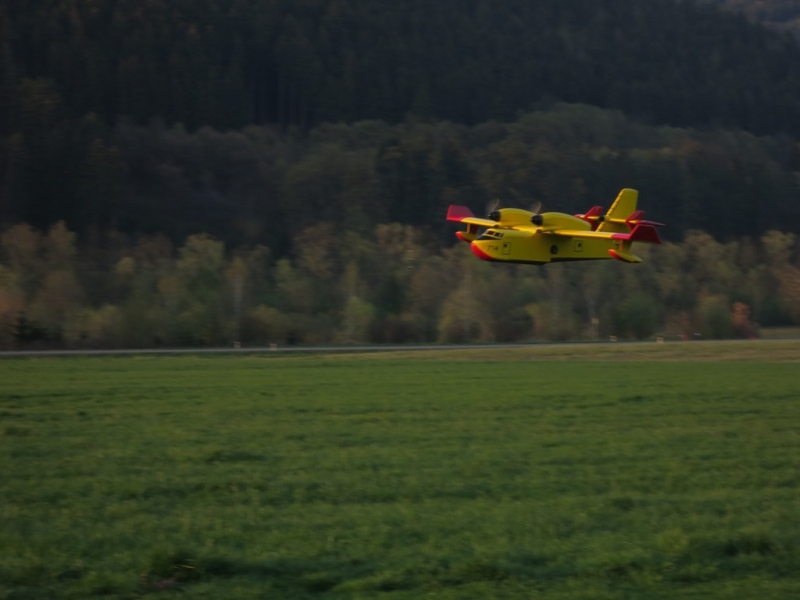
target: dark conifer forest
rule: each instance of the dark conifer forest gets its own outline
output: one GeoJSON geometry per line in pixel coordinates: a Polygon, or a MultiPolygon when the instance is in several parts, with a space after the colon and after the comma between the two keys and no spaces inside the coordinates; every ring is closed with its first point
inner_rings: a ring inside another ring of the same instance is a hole
{"type": "Polygon", "coordinates": [[[753,21],[763,23],[770,27],[780,31],[788,31],[796,35],[800,35],[800,4],[795,0],[705,0],[713,2],[728,10],[735,12],[740,12],[753,21]]]}
{"type": "Polygon", "coordinates": [[[800,272],[795,234],[800,233],[800,43],[791,32],[796,14],[780,2],[703,2],[664,0],[444,0],[434,3],[370,0],[2,0],[0,18],[0,345],[124,345],[354,341],[403,341],[573,338],[615,333],[640,338],[659,332],[750,335],[760,325],[789,325],[800,319],[800,272]],[[506,268],[468,263],[444,218],[448,204],[466,204],[480,214],[492,198],[523,207],[540,200],[548,210],[575,212],[610,202],[622,186],[640,189],[640,208],[667,225],[664,247],[651,249],[651,266],[601,265],[598,269],[506,268]],[[463,276],[506,291],[502,300],[462,288],[463,276]],[[552,313],[569,296],[569,309],[552,313]]]}

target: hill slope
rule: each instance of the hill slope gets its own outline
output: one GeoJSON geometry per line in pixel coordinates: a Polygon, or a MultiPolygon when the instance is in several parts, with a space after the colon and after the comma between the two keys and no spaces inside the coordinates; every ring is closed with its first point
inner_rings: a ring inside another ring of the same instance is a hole
{"type": "Polygon", "coordinates": [[[796,35],[800,35],[800,4],[795,0],[715,0],[716,3],[729,10],[742,12],[754,21],[758,21],[776,29],[790,31],[796,35]]]}
{"type": "Polygon", "coordinates": [[[22,78],[41,77],[54,80],[67,112],[76,118],[93,111],[109,124],[122,114],[144,122],[156,117],[193,128],[206,124],[222,128],[269,123],[307,127],[322,121],[377,119],[398,122],[408,114],[472,124],[492,119],[508,119],[548,98],[620,109],[656,123],[679,125],[719,124],[760,133],[787,132],[800,136],[800,48],[791,40],[775,36],[735,15],[721,13],[717,8],[667,0],[560,0],[556,2],[529,2],[525,0],[443,0],[432,6],[404,0],[312,0],[291,4],[277,0],[137,1],[77,3],[65,0],[35,2],[9,2],[0,12],[0,30],[3,40],[0,80],[1,110],[32,101],[14,92],[22,78]]]}

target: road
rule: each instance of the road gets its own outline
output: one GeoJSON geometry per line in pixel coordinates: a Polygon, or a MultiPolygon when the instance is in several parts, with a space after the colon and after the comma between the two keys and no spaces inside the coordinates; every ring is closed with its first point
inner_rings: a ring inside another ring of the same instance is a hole
{"type": "MultiPolygon", "coordinates": [[[[523,343],[465,344],[415,344],[369,345],[303,346],[233,347],[193,348],[112,349],[98,350],[77,349],[73,350],[21,350],[0,352],[0,358],[9,357],[103,356],[126,355],[169,355],[192,354],[250,354],[273,353],[322,353],[442,350],[492,349],[511,348],[538,348],[595,346],[599,347],[616,345],[649,344],[656,343],[650,340],[646,341],[537,343],[527,344],[523,343]]],[[[767,339],[757,340],[694,340],[691,344],[718,342],[776,342],[793,340],[767,339]]]]}
{"type": "MultiPolygon", "coordinates": [[[[21,350],[0,352],[0,357],[93,356],[136,355],[213,354],[249,354],[272,353],[324,353],[406,351],[423,350],[445,350],[493,348],[550,347],[564,344],[485,344],[479,345],[457,344],[396,344],[394,345],[346,345],[324,346],[290,346],[248,347],[175,348],[89,350],[85,349],[67,350],[21,350]]],[[[588,345],[587,342],[572,345],[588,345]]]]}

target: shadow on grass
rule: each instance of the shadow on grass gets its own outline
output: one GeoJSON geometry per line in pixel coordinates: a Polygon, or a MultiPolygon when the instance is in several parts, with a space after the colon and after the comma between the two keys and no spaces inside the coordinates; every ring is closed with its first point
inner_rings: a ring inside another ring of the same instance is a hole
{"type": "Polygon", "coordinates": [[[500,582],[508,580],[528,581],[533,579],[562,578],[565,574],[552,563],[552,557],[524,552],[505,557],[483,557],[473,556],[449,557],[427,562],[413,561],[404,565],[381,565],[376,562],[346,560],[290,558],[258,561],[239,560],[228,557],[208,555],[196,555],[184,548],[154,552],[148,561],[139,584],[147,590],[176,589],[198,582],[208,582],[215,579],[243,578],[259,581],[278,593],[293,597],[327,593],[387,592],[435,587],[453,587],[480,582],[500,582]]]}
{"type": "Polygon", "coordinates": [[[251,561],[211,555],[199,555],[184,549],[157,551],[152,554],[140,579],[140,584],[146,588],[155,589],[165,589],[201,581],[205,582],[215,579],[244,578],[268,582],[273,589],[291,593],[320,593],[328,591],[348,579],[363,577],[369,572],[368,567],[357,561],[339,561],[324,559],[287,558],[258,561],[251,561]]]}

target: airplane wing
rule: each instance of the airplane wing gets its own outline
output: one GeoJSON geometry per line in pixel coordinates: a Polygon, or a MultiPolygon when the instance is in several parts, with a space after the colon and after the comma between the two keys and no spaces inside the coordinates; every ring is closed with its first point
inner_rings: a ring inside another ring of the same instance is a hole
{"type": "Polygon", "coordinates": [[[459,222],[471,225],[475,225],[481,227],[493,227],[499,225],[496,221],[485,219],[475,217],[471,210],[467,206],[451,205],[448,210],[447,219],[449,221],[459,222]]]}
{"type": "Polygon", "coordinates": [[[609,232],[586,231],[578,230],[569,230],[561,229],[545,230],[544,228],[540,230],[542,234],[565,236],[572,237],[593,238],[613,239],[616,234],[609,232]]]}
{"type": "Polygon", "coordinates": [[[597,231],[565,230],[564,229],[558,230],[546,231],[542,230],[542,234],[565,236],[583,238],[597,238],[612,239],[633,242],[645,242],[661,244],[660,238],[654,224],[646,223],[637,223],[629,233],[620,233],[597,231]]]}
{"type": "Polygon", "coordinates": [[[459,220],[461,222],[467,224],[476,225],[480,227],[498,227],[498,223],[492,220],[474,217],[467,217],[459,220]]]}

